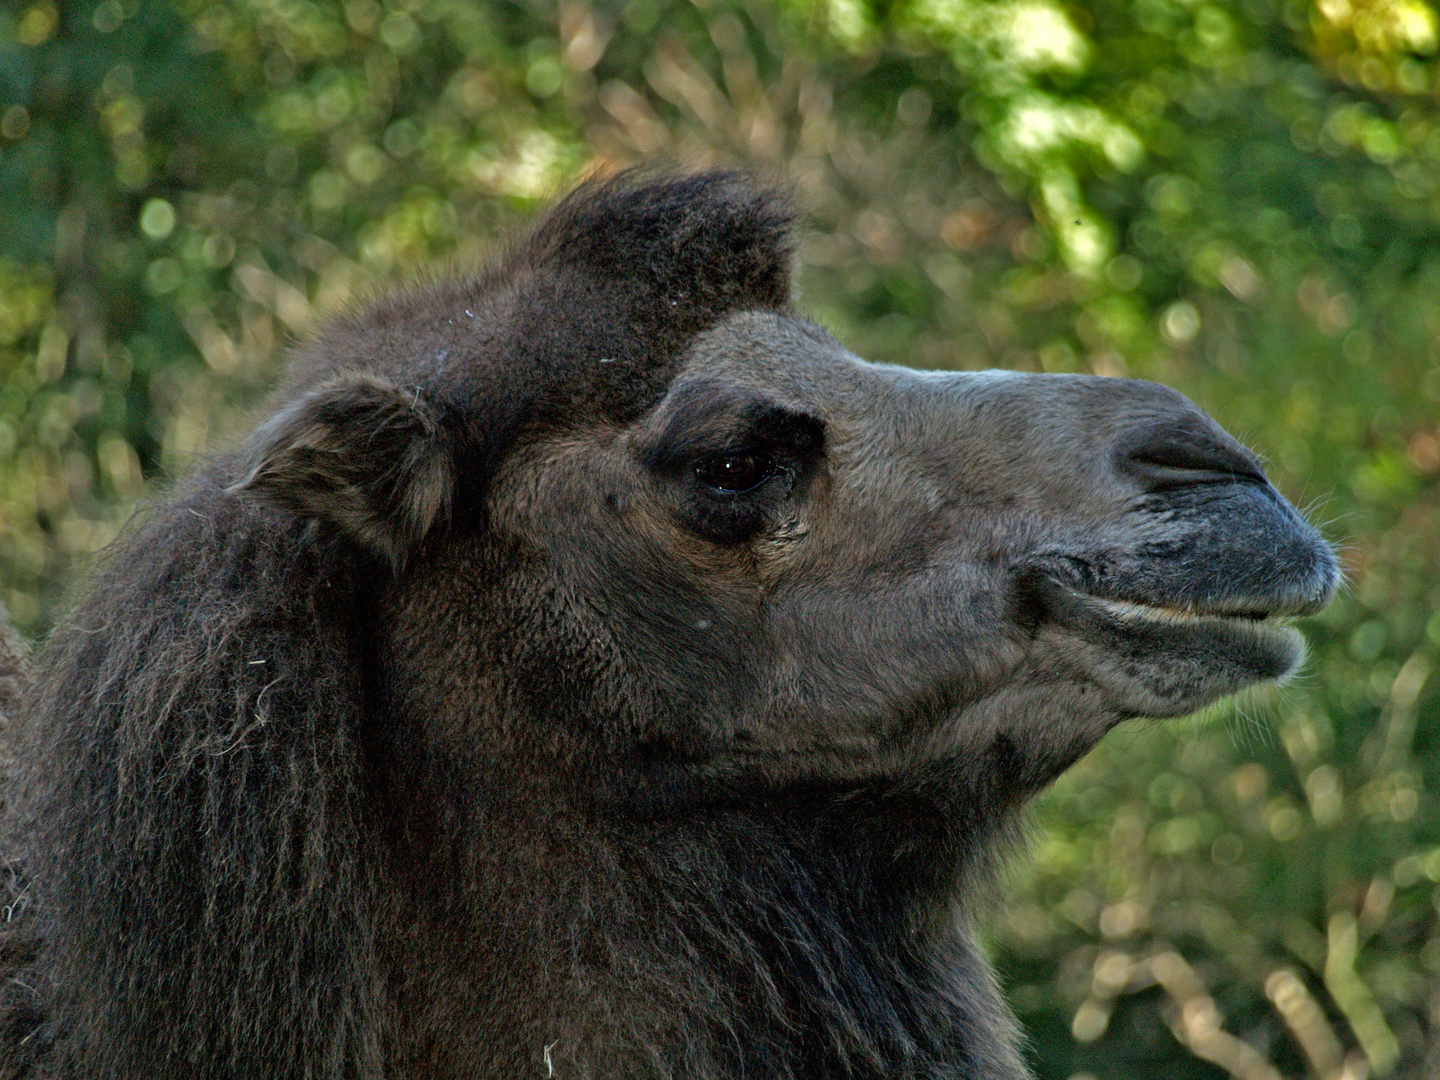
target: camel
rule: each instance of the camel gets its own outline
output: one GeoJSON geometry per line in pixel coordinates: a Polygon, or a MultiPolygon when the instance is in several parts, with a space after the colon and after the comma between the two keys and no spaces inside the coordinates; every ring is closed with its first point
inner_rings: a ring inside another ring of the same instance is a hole
{"type": "Polygon", "coordinates": [[[1152,383],[1099,377],[913,370],[864,362],[792,308],[792,213],[777,195],[732,174],[630,175],[583,184],[484,271],[401,290],[339,316],[295,349],[284,383],[251,436],[177,485],[108,554],[77,606],[42,649],[15,730],[12,837],[26,870],[28,907],[4,932],[14,972],[0,999],[0,1076],[97,1080],[664,1078],[1019,1080],[1027,1076],[1014,1021],[973,933],[1028,800],[1121,722],[1182,715],[1296,669],[1303,643],[1289,621],[1322,608],[1338,581],[1332,550],[1267,481],[1258,460],[1179,393],[1152,383]]]}

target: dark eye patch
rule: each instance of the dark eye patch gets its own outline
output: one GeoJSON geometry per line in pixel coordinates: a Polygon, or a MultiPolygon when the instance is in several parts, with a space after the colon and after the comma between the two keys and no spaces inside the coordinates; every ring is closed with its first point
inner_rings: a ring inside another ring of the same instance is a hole
{"type": "Polygon", "coordinates": [[[782,405],[751,389],[705,381],[677,388],[671,393],[659,432],[637,448],[641,462],[656,475],[670,479],[677,502],[676,515],[686,527],[717,543],[738,543],[763,530],[785,500],[805,481],[824,447],[824,424],[818,418],[782,405]]]}

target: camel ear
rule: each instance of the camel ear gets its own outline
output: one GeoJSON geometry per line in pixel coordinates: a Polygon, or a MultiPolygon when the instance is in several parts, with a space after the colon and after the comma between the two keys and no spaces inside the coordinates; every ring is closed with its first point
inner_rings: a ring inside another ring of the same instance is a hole
{"type": "Polygon", "coordinates": [[[253,433],[241,464],[241,478],[228,490],[251,493],[268,502],[319,519],[397,568],[437,522],[449,514],[454,478],[453,455],[432,408],[416,388],[402,388],[376,376],[348,372],[320,384],[278,412],[253,433]]]}

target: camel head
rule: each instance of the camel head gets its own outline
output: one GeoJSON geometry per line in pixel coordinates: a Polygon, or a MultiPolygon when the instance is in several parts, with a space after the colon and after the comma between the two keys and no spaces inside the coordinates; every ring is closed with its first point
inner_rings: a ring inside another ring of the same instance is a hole
{"type": "Polygon", "coordinates": [[[599,189],[573,203],[566,229],[542,225],[530,262],[484,293],[439,292],[376,312],[348,341],[320,343],[314,354],[386,358],[358,372],[326,369],[261,431],[242,486],[319,515],[396,566],[385,617],[398,711],[442,716],[478,748],[600,765],[607,776],[664,767],[709,784],[726,776],[770,782],[895,774],[922,762],[1006,751],[1014,794],[1034,792],[1125,718],[1178,716],[1295,669],[1304,649],[1288,619],[1320,609],[1338,579],[1331,549],[1267,481],[1258,459],[1177,392],[1140,380],[998,372],[935,372],[866,363],[788,307],[783,248],[756,241],[731,217],[667,226],[686,236],[626,235],[623,214],[598,215],[615,233],[608,248],[573,227],[599,189]],[[648,280],[638,301],[629,248],[684,261],[689,244],[715,265],[648,280]],[[362,475],[342,483],[324,477],[326,454],[362,475]],[[543,366],[526,356],[549,341],[556,355],[543,366]],[[490,440],[476,465],[476,427],[490,440]]]}

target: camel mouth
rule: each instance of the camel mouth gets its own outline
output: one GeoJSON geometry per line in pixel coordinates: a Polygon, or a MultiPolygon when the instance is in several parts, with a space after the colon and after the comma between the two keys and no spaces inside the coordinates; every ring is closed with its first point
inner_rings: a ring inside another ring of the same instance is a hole
{"type": "Polygon", "coordinates": [[[1228,642],[1243,643],[1248,647],[1265,644],[1280,646],[1293,643],[1296,660],[1303,647],[1303,637],[1293,624],[1301,605],[1281,600],[1265,603],[1253,600],[1209,603],[1174,603],[1099,595],[1078,590],[1052,579],[1054,585],[1069,596],[1070,606],[1087,609],[1090,619],[1097,619],[1113,628],[1128,628],[1138,635],[1136,641],[1149,639],[1166,640],[1170,637],[1220,639],[1214,643],[1228,642]]]}
{"type": "Polygon", "coordinates": [[[1174,606],[1141,601],[1082,595],[1119,627],[1130,630],[1136,643],[1147,640],[1174,648],[1192,648],[1199,654],[1225,653],[1232,662],[1237,659],[1250,668],[1255,681],[1281,680],[1293,672],[1304,658],[1304,637],[1293,624],[1295,616],[1287,606],[1272,611],[1253,606],[1174,606]]]}
{"type": "Polygon", "coordinates": [[[1248,598],[1198,604],[1160,602],[1091,594],[1047,576],[1033,583],[1044,612],[1041,622],[1062,633],[1070,643],[1066,653],[1113,693],[1119,708],[1133,715],[1181,715],[1255,684],[1284,680],[1299,668],[1305,653],[1304,638],[1290,621],[1307,606],[1296,597],[1280,596],[1264,601],[1248,598]]]}
{"type": "Polygon", "coordinates": [[[1322,565],[1320,572],[1295,575],[1293,580],[1279,582],[1274,590],[1264,595],[1197,596],[1193,593],[1209,591],[1199,581],[1168,596],[1152,588],[1097,587],[1071,565],[1033,566],[1018,575],[1022,584],[1030,582],[1046,608],[1061,611],[1079,605],[1111,620],[1159,625],[1196,626],[1221,624],[1261,630],[1287,629],[1295,619],[1317,613],[1328,603],[1339,576],[1322,565]]]}

